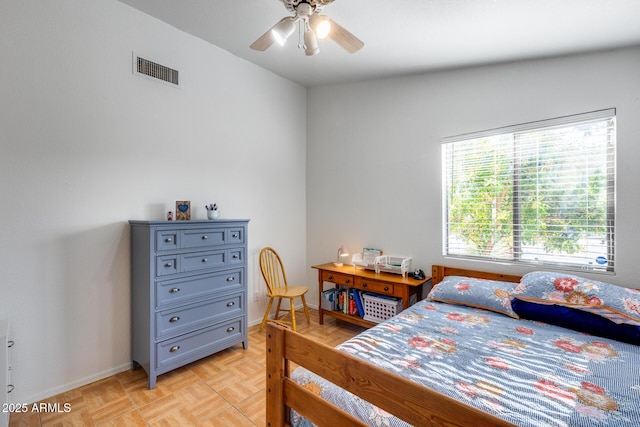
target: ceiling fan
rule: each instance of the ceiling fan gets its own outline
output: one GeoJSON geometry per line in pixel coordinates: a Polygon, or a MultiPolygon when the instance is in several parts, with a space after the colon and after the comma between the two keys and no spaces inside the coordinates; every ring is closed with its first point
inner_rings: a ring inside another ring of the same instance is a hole
{"type": "Polygon", "coordinates": [[[319,15],[323,8],[335,0],[280,0],[288,11],[295,15],[284,17],[254,42],[249,47],[258,51],[264,51],[275,42],[283,45],[287,39],[295,30],[297,23],[301,40],[298,46],[304,49],[306,55],[310,56],[319,53],[318,39],[328,37],[350,53],[354,53],[363,47],[364,43],[351,33],[325,15],[319,15]]]}

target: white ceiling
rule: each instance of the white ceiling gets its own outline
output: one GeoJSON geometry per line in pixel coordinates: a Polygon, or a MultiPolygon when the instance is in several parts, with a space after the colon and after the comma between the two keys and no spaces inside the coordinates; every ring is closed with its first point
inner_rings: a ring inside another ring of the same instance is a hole
{"type": "Polygon", "coordinates": [[[292,35],[285,46],[275,44],[264,52],[253,51],[248,46],[280,19],[289,14],[280,0],[120,0],[179,29],[196,36],[277,74],[308,87],[324,84],[368,79],[386,76],[412,74],[441,69],[524,59],[546,57],[635,45],[640,45],[640,0],[345,0],[337,0],[324,8],[323,13],[364,41],[365,46],[354,54],[349,54],[329,39],[320,40],[320,54],[308,58],[298,46],[297,31],[292,35]]]}

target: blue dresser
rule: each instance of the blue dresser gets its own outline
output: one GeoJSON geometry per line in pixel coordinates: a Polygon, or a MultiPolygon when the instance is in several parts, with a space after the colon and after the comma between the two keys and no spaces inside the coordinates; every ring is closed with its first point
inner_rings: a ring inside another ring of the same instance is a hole
{"type": "Polygon", "coordinates": [[[155,387],[157,376],[239,343],[246,349],[248,345],[247,326],[247,220],[224,220],[159,221],[129,221],[131,228],[132,333],[132,366],[134,370],[142,366],[148,375],[150,389],[155,387]]]}

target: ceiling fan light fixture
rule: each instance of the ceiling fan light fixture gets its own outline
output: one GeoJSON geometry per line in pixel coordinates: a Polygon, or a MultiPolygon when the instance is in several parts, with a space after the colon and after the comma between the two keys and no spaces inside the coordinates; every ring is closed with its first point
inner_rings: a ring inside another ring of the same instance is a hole
{"type": "Polygon", "coordinates": [[[264,51],[277,41],[282,46],[295,30],[297,23],[299,27],[299,37],[305,40],[299,40],[298,48],[303,48],[307,56],[312,56],[319,53],[318,40],[327,37],[333,41],[349,53],[355,53],[363,47],[364,43],[354,35],[326,15],[320,15],[323,8],[335,0],[280,0],[289,12],[295,14],[294,16],[285,16],[250,45],[251,50],[264,51]]]}
{"type": "Polygon", "coordinates": [[[316,35],[320,40],[328,36],[328,35],[331,30],[331,22],[329,18],[322,15],[314,14],[310,16],[310,24],[316,35]]]}
{"type": "Polygon", "coordinates": [[[293,17],[288,17],[275,26],[271,31],[274,38],[280,45],[284,45],[288,37],[294,32],[296,25],[296,19],[293,17]]]}
{"type": "Polygon", "coordinates": [[[312,56],[318,54],[319,50],[317,38],[315,33],[311,29],[307,28],[304,33],[305,53],[308,56],[312,56]]]}

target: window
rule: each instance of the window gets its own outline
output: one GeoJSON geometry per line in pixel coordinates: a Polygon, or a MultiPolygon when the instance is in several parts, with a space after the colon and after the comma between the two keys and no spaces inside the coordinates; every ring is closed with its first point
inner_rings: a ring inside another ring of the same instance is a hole
{"type": "Polygon", "coordinates": [[[554,265],[599,271],[614,271],[615,169],[615,109],[610,109],[448,138],[443,141],[444,255],[455,257],[554,265]]]}

